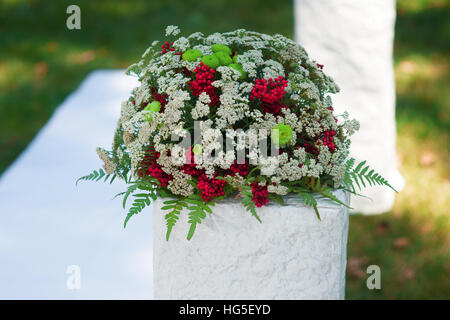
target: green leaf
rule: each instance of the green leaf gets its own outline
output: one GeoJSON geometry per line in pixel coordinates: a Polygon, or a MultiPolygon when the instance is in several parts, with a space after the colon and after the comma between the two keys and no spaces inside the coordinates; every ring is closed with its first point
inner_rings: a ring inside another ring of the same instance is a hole
{"type": "Polygon", "coordinates": [[[318,210],[317,205],[313,205],[314,210],[318,219],[321,221],[321,218],[318,210]]]}
{"type": "Polygon", "coordinates": [[[130,218],[135,215],[140,213],[145,207],[150,205],[151,203],[151,199],[150,194],[146,194],[144,198],[142,195],[144,194],[139,194],[137,195],[133,195],[135,198],[133,203],[129,210],[124,222],[124,228],[126,228],[126,226],[130,218]]]}
{"type": "Polygon", "coordinates": [[[186,239],[190,240],[194,234],[197,224],[201,223],[202,219],[206,218],[207,214],[204,212],[212,212],[209,206],[214,204],[212,201],[205,203],[198,199],[203,199],[198,195],[194,194],[184,200],[189,203],[194,204],[193,206],[187,206],[189,218],[188,221],[191,225],[186,239]]]}
{"type": "Polygon", "coordinates": [[[89,175],[83,176],[76,180],[76,186],[80,180],[81,182],[82,180],[87,181],[99,181],[103,176],[104,178],[105,174],[104,170],[100,168],[97,172],[97,170],[95,170],[91,173],[89,175]]]}
{"type": "Polygon", "coordinates": [[[359,170],[363,167],[366,162],[366,160],[365,160],[361,162],[360,162],[354,170],[355,174],[357,172],[359,172],[359,170]]]}
{"type": "Polygon", "coordinates": [[[283,197],[277,194],[273,194],[271,192],[268,196],[269,199],[272,200],[277,203],[281,205],[285,205],[283,198],[283,197]]]}
{"type": "Polygon", "coordinates": [[[321,195],[333,201],[346,207],[350,209],[353,209],[345,203],[343,202],[332,193],[332,189],[328,188],[326,188],[320,192],[321,195]]]}
{"type": "Polygon", "coordinates": [[[168,200],[163,203],[165,204],[169,204],[162,208],[164,210],[171,210],[170,212],[165,215],[166,223],[167,227],[166,236],[166,241],[168,241],[170,237],[172,230],[179,218],[179,214],[181,213],[182,208],[187,206],[185,202],[184,203],[184,198],[179,198],[181,199],[168,200]]]}
{"type": "Polygon", "coordinates": [[[111,185],[115,179],[116,179],[117,175],[118,174],[114,174],[111,179],[110,182],[111,185]]]}
{"type": "Polygon", "coordinates": [[[138,186],[137,183],[135,183],[130,185],[125,193],[123,200],[123,207],[125,210],[127,200],[130,194],[134,193],[136,190],[138,186]]]}
{"type": "Polygon", "coordinates": [[[321,220],[321,219],[317,206],[317,202],[313,195],[311,193],[307,192],[300,192],[298,194],[306,205],[313,207],[314,210],[319,220],[321,220]]]}
{"type": "Polygon", "coordinates": [[[167,200],[163,202],[164,204],[169,205],[173,204],[177,204],[179,203],[179,199],[175,199],[173,200],[167,200]]]}
{"type": "Polygon", "coordinates": [[[358,180],[357,176],[355,172],[351,172],[352,178],[353,176],[353,181],[356,182],[356,183],[358,187],[360,191],[361,189],[361,187],[358,181],[358,180]]]}
{"type": "Polygon", "coordinates": [[[371,170],[369,165],[365,166],[361,171],[361,169],[366,163],[366,161],[360,162],[356,168],[352,169],[354,163],[354,159],[352,158],[346,162],[346,171],[344,179],[344,182],[347,187],[351,187],[355,192],[353,183],[356,183],[360,191],[361,189],[360,181],[362,186],[366,188],[365,179],[371,186],[376,185],[383,185],[388,187],[397,192],[397,190],[391,186],[387,180],[377,173],[372,169],[371,170]]]}
{"type": "Polygon", "coordinates": [[[369,168],[369,166],[367,166],[359,173],[362,175],[364,175],[367,171],[369,168]]]}
{"type": "Polygon", "coordinates": [[[119,192],[121,193],[117,193],[113,198],[114,199],[125,194],[127,192],[119,192]]]}
{"type": "Polygon", "coordinates": [[[252,200],[252,196],[250,192],[250,197],[246,191],[246,194],[243,194],[241,202],[242,202],[247,211],[251,212],[252,216],[256,218],[261,224],[262,222],[259,216],[256,211],[256,207],[253,201],[252,200]]]}

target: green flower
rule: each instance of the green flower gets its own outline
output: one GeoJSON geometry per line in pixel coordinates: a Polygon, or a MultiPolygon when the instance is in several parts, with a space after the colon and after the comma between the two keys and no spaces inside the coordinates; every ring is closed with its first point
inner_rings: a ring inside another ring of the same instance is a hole
{"type": "Polygon", "coordinates": [[[201,154],[202,152],[202,145],[200,144],[195,144],[193,148],[193,153],[197,155],[201,154]]]}
{"type": "Polygon", "coordinates": [[[231,64],[229,64],[228,67],[230,67],[240,72],[241,74],[242,75],[238,78],[241,80],[245,79],[247,77],[247,73],[243,70],[243,68],[241,64],[233,63],[231,64]]]}
{"type": "Polygon", "coordinates": [[[215,69],[220,66],[220,62],[218,57],[214,54],[210,55],[207,55],[202,57],[201,61],[204,64],[213,69],[215,69]]]}
{"type": "Polygon", "coordinates": [[[272,135],[271,137],[273,142],[278,146],[282,146],[287,144],[291,141],[292,135],[292,128],[288,125],[283,124],[279,124],[274,128],[272,130],[272,135]]]}
{"type": "Polygon", "coordinates": [[[220,65],[225,66],[226,66],[232,63],[232,60],[230,56],[226,53],[222,51],[218,51],[220,52],[216,52],[214,55],[219,59],[220,65]]]}
{"type": "Polygon", "coordinates": [[[190,49],[188,50],[182,54],[182,59],[188,61],[195,61],[199,58],[202,57],[202,53],[200,50],[194,49],[190,49]]]}
{"type": "Polygon", "coordinates": [[[160,111],[161,107],[161,105],[159,101],[153,101],[144,108],[144,111],[146,111],[146,113],[145,117],[146,121],[152,121],[152,114],[160,111]]]}
{"type": "Polygon", "coordinates": [[[213,44],[215,45],[211,46],[211,50],[216,53],[219,52],[224,52],[229,55],[233,54],[232,53],[231,49],[227,46],[222,44],[213,44]]]}

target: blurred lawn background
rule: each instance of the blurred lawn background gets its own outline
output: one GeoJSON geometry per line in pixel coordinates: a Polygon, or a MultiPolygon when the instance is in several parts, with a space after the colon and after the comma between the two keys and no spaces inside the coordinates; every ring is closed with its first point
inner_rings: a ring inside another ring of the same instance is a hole
{"type": "MultiPolygon", "coordinates": [[[[394,210],[381,216],[351,216],[348,254],[347,285],[347,299],[450,299],[450,241],[449,124],[450,84],[449,68],[450,46],[450,8],[447,0],[399,0],[394,54],[397,91],[397,120],[399,167],[406,180],[406,187],[397,197],[394,210]],[[370,291],[366,286],[366,267],[372,264],[380,265],[382,273],[382,289],[370,291]]],[[[293,38],[293,0],[268,1],[246,0],[190,0],[76,1],[0,0],[0,174],[13,162],[68,94],[73,91],[90,71],[102,68],[124,68],[137,60],[154,39],[162,39],[165,25],[174,24],[180,26],[185,35],[199,30],[206,33],[227,31],[242,28],[268,33],[280,33],[293,38]],[[66,7],[71,4],[78,4],[81,9],[81,30],[70,31],[66,27],[66,7]]]]}

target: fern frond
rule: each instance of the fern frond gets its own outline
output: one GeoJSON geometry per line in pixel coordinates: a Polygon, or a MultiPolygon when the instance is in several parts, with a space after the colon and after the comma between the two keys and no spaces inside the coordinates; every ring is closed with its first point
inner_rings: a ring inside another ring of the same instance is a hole
{"type": "Polygon", "coordinates": [[[116,198],[120,196],[122,196],[126,194],[126,190],[125,192],[121,192],[116,194],[112,199],[114,200],[116,198]]]}
{"type": "Polygon", "coordinates": [[[344,206],[351,209],[347,204],[343,202],[332,193],[332,189],[325,184],[321,185],[320,182],[320,178],[311,178],[310,187],[312,191],[317,193],[323,196],[324,197],[344,206]]]}
{"type": "Polygon", "coordinates": [[[353,167],[356,160],[354,159],[356,158],[350,158],[346,163],[346,167],[348,170],[346,171],[348,171],[353,167]]]}
{"type": "Polygon", "coordinates": [[[76,186],[80,180],[81,182],[82,180],[87,181],[94,181],[96,182],[104,178],[104,182],[106,182],[110,177],[111,179],[111,183],[113,182],[116,177],[116,174],[106,174],[106,173],[101,167],[98,171],[96,170],[95,170],[91,173],[89,175],[83,176],[76,180],[76,186]]]}
{"type": "Polygon", "coordinates": [[[366,162],[366,160],[365,160],[361,162],[360,162],[353,171],[356,173],[358,173],[361,168],[363,167],[366,162]]]}
{"type": "Polygon", "coordinates": [[[347,190],[350,190],[351,192],[356,194],[356,190],[353,184],[351,176],[346,172],[345,177],[344,175],[343,183],[347,190]]]}
{"type": "Polygon", "coordinates": [[[126,226],[129,220],[132,216],[140,213],[145,207],[150,205],[151,203],[151,195],[146,193],[141,193],[139,194],[134,194],[135,199],[132,205],[129,210],[124,222],[124,228],[126,228],[126,226]]]}
{"type": "Polygon", "coordinates": [[[136,183],[131,183],[133,184],[129,185],[127,190],[125,191],[123,199],[123,207],[125,210],[127,200],[129,196],[137,190],[138,186],[138,184],[136,183]]]}
{"type": "Polygon", "coordinates": [[[262,222],[259,216],[256,211],[256,207],[252,199],[253,196],[251,192],[247,191],[242,191],[241,194],[242,194],[242,198],[241,203],[243,204],[247,211],[251,212],[252,216],[254,216],[261,224],[262,222]]]}
{"type": "Polygon", "coordinates": [[[343,202],[333,194],[331,189],[329,188],[325,188],[319,192],[322,196],[329,199],[346,207],[350,209],[353,209],[345,203],[343,202]]]}
{"type": "Polygon", "coordinates": [[[214,206],[215,204],[215,203],[211,201],[207,203],[198,195],[196,194],[192,194],[190,197],[185,199],[185,201],[194,205],[202,207],[203,209],[209,213],[212,213],[212,211],[210,207],[208,206],[214,206]]]}
{"type": "Polygon", "coordinates": [[[191,225],[186,239],[190,240],[194,234],[197,224],[201,224],[202,219],[206,218],[206,212],[212,213],[212,209],[208,206],[215,204],[211,201],[206,204],[199,195],[194,194],[184,200],[193,206],[187,206],[189,218],[188,222],[191,225]]]}
{"type": "Polygon", "coordinates": [[[269,193],[268,196],[269,199],[281,205],[285,205],[283,198],[283,197],[277,194],[271,193],[269,193]]]}
{"type": "Polygon", "coordinates": [[[168,242],[172,230],[179,218],[179,215],[184,207],[188,207],[184,200],[184,198],[179,198],[181,199],[168,200],[164,202],[165,206],[162,207],[162,210],[170,210],[170,212],[165,215],[166,223],[167,226],[166,239],[168,242]]]}
{"type": "Polygon", "coordinates": [[[346,163],[346,173],[344,179],[344,185],[349,189],[351,188],[355,193],[354,182],[358,187],[361,191],[361,186],[366,187],[365,181],[367,181],[370,186],[383,185],[388,187],[397,193],[397,190],[390,185],[388,181],[379,174],[374,171],[376,170],[371,169],[369,165],[365,166],[367,161],[360,162],[354,169],[353,167],[355,163],[355,159],[351,157],[346,163]]]}
{"type": "Polygon", "coordinates": [[[319,220],[321,220],[321,219],[317,206],[317,202],[313,195],[311,193],[307,192],[299,192],[298,194],[306,205],[313,207],[314,210],[319,220]]]}

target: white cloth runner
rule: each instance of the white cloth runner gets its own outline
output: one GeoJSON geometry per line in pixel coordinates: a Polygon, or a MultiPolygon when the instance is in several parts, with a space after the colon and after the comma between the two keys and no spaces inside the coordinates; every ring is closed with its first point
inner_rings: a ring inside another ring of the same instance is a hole
{"type": "Polygon", "coordinates": [[[124,184],[117,180],[112,185],[100,183],[84,182],[75,187],[75,179],[102,166],[95,152],[96,146],[110,147],[122,100],[126,99],[133,87],[138,84],[135,78],[125,76],[123,71],[102,70],[91,73],[76,91],[68,97],[24,152],[0,178],[0,299],[102,299],[153,298],[152,259],[152,216],[150,208],[130,220],[127,229],[123,230],[123,221],[126,213],[121,207],[121,199],[111,200],[115,194],[124,190],[124,184]],[[66,283],[70,275],[65,272],[70,265],[80,266],[80,290],[68,290],[66,283]]]}
{"type": "MultiPolygon", "coordinates": [[[[296,39],[300,45],[304,46],[311,58],[324,65],[324,72],[333,77],[342,91],[333,98],[335,110],[339,114],[346,110],[361,123],[361,128],[352,139],[351,155],[360,160],[367,160],[370,165],[384,176],[398,191],[404,187],[404,181],[396,167],[395,143],[396,139],[395,124],[395,94],[392,55],[395,17],[395,0],[382,0],[378,1],[368,0],[295,0],[296,39]]],[[[351,205],[357,213],[374,214],[389,211],[394,204],[394,192],[384,187],[367,188],[361,193],[370,197],[373,201],[360,197],[352,197],[351,205]]]]}

